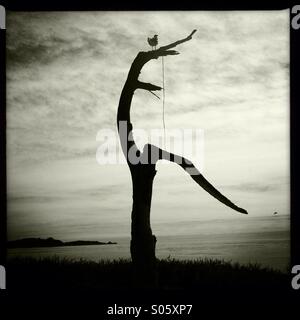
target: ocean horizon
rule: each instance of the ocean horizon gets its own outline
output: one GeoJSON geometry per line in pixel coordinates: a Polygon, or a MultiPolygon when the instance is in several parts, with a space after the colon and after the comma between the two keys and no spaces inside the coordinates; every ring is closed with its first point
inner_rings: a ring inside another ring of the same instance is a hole
{"type": "MultiPolygon", "coordinates": [[[[290,259],[290,228],[289,223],[290,219],[289,215],[280,215],[276,216],[252,217],[249,219],[218,219],[199,222],[198,225],[194,222],[186,222],[183,229],[179,229],[177,234],[166,234],[162,231],[166,228],[159,229],[159,224],[152,229],[157,238],[156,255],[158,259],[171,258],[182,260],[213,259],[218,259],[235,263],[246,264],[251,263],[278,270],[287,271],[289,267],[290,259]],[[190,233],[185,231],[190,229],[190,233]]],[[[118,242],[114,245],[73,246],[42,248],[20,248],[8,249],[8,258],[15,257],[29,257],[40,258],[56,256],[62,258],[68,258],[76,260],[84,259],[93,261],[106,260],[112,260],[122,258],[130,258],[130,236],[115,237],[104,240],[118,242]]],[[[104,239],[92,239],[91,240],[102,240],[104,239]]]]}

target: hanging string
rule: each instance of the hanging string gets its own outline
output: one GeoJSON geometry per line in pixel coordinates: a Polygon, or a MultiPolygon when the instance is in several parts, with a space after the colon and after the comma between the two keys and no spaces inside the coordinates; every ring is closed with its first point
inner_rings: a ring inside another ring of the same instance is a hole
{"type": "Polygon", "coordinates": [[[164,66],[164,58],[162,55],[162,74],[163,90],[163,105],[162,116],[163,122],[164,138],[164,149],[166,149],[166,136],[165,119],[165,83],[164,66]]]}

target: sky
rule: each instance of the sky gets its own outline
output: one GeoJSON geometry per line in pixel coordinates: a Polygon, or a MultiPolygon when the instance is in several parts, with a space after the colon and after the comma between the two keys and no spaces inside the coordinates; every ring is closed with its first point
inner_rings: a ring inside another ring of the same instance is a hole
{"type": "MultiPolygon", "coordinates": [[[[7,16],[7,160],[8,192],[8,239],[28,237],[54,237],[64,240],[79,239],[110,239],[117,236],[130,235],[130,220],[132,197],[130,172],[126,164],[112,164],[100,165],[96,160],[96,152],[100,142],[96,141],[97,131],[105,129],[116,131],[116,115],[119,97],[131,64],[138,52],[151,50],[146,39],[158,33],[159,45],[165,45],[189,35],[193,29],[198,29],[193,39],[177,47],[181,55],[165,57],[165,120],[167,129],[201,129],[204,135],[203,162],[194,164],[202,169],[203,175],[228,198],[249,212],[249,217],[240,214],[218,202],[201,188],[176,164],[159,163],[154,183],[151,214],[153,231],[175,234],[178,227],[188,222],[195,223],[216,219],[242,219],[272,215],[275,210],[281,214],[289,214],[289,11],[185,12],[9,12],[7,16]]],[[[131,119],[134,127],[149,130],[162,128],[162,102],[146,91],[136,90],[132,104],[131,119]]],[[[140,80],[162,85],[161,59],[149,61],[142,70],[140,80]]]]}

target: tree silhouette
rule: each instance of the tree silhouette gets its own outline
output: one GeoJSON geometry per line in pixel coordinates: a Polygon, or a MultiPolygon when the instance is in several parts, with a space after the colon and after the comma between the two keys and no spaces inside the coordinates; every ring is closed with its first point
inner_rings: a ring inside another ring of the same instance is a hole
{"type": "Polygon", "coordinates": [[[156,280],[156,259],[155,254],[156,238],[152,233],[150,221],[150,214],[153,182],[156,172],[155,168],[157,161],[164,159],[178,164],[187,172],[191,175],[192,179],[207,192],[224,204],[241,213],[247,214],[247,211],[237,206],[228,199],[209,183],[191,162],[185,158],[166,151],[156,146],[147,143],[141,151],[137,148],[132,132],[133,128],[130,119],[130,109],[133,96],[136,89],[141,89],[151,91],[157,91],[163,89],[156,85],[139,81],[138,77],[144,65],[151,60],[161,57],[180,54],[174,50],[170,50],[178,45],[191,40],[193,35],[196,31],[195,29],[189,36],[165,46],[160,47],[159,49],[145,52],[139,52],[133,62],[129,71],[128,76],[121,93],[117,114],[117,123],[121,146],[131,173],[133,193],[133,202],[131,218],[131,240],[130,249],[134,270],[136,282],[142,286],[147,286],[155,284],[156,280]],[[138,157],[139,161],[132,161],[138,157]]]}

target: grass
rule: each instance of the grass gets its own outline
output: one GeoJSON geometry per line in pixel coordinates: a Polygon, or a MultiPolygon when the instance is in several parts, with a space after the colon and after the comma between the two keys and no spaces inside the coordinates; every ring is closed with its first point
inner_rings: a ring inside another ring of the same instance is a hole
{"type": "MultiPolygon", "coordinates": [[[[7,282],[9,287],[13,289],[24,288],[29,288],[38,292],[42,290],[57,290],[57,288],[66,289],[86,289],[117,290],[132,289],[132,280],[133,273],[131,260],[124,259],[111,261],[101,260],[98,262],[83,260],[74,260],[55,257],[36,259],[27,257],[25,258],[12,258],[8,260],[7,269],[7,282]]],[[[266,291],[271,292],[275,289],[277,291],[284,288],[289,284],[288,275],[278,271],[252,264],[244,265],[217,260],[210,259],[198,260],[193,261],[189,260],[182,261],[170,259],[158,260],[158,289],[163,290],[180,290],[184,289],[193,290],[203,289],[212,291],[219,290],[244,290],[266,291]]]]}

